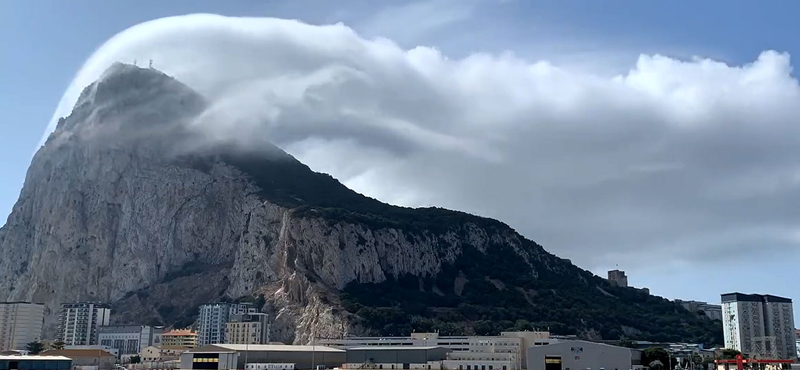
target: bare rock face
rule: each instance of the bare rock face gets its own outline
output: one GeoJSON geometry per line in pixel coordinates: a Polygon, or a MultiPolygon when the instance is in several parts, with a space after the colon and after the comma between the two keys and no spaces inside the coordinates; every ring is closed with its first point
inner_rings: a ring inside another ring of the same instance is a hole
{"type": "MultiPolygon", "coordinates": [[[[81,300],[116,302],[114,321],[135,322],[144,318],[167,324],[192,312],[199,304],[226,298],[261,294],[275,317],[274,333],[278,340],[306,342],[313,336],[336,336],[365,330],[348,321],[348,314],[339,307],[335,293],[352,281],[380,282],[403,273],[422,275],[436,272],[443,262],[456,258],[462,238],[453,234],[410,238],[404,231],[391,228],[371,229],[359,223],[334,222],[322,217],[296,216],[292,207],[278,205],[258,195],[259,189],[247,174],[221,160],[207,159],[199,166],[181,149],[192,136],[184,127],[205,108],[205,100],[188,87],[157,71],[117,63],[84,91],[70,116],[65,118],[33,159],[21,195],[0,235],[0,297],[10,300],[32,300],[46,303],[46,333],[55,332],[60,303],[81,300]]],[[[475,245],[485,244],[489,235],[477,227],[467,234],[475,245]]],[[[266,161],[296,161],[286,154],[266,161]]]]}
{"type": "Polygon", "coordinates": [[[563,327],[566,332],[614,335],[614,330],[643,333],[642,339],[658,339],[650,311],[669,316],[667,323],[678,323],[669,338],[681,338],[696,321],[675,305],[637,291],[615,287],[553,255],[498,221],[435,208],[413,209],[390,206],[352,191],[328,175],[317,173],[268,142],[254,150],[210,140],[191,128],[207,107],[205,99],[186,86],[156,70],[115,63],[98,81],[85,89],[69,117],[64,117],[31,163],[21,195],[0,234],[0,299],[43,302],[46,308],[45,335],[54,335],[61,303],[87,300],[114,303],[113,322],[189,326],[200,304],[250,296],[263,304],[262,309],[273,315],[272,340],[307,344],[312,338],[371,333],[407,333],[412,330],[439,330],[435,325],[457,321],[470,326],[461,331],[482,332],[515,325],[527,328],[525,318],[563,327]],[[385,322],[392,315],[406,315],[385,322]]]}

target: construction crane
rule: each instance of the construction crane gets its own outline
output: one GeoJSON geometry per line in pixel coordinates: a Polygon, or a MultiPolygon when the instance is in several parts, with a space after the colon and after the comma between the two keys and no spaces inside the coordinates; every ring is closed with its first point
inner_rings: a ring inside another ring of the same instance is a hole
{"type": "Polygon", "coordinates": [[[737,370],[744,370],[744,364],[792,364],[793,360],[764,359],[745,359],[742,354],[738,354],[735,359],[718,359],[714,361],[717,364],[737,364],[737,370]]]}

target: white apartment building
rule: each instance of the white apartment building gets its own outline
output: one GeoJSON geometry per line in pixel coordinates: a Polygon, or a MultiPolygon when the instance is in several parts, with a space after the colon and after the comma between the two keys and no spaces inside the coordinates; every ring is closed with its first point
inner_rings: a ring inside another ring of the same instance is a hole
{"type": "Polygon", "coordinates": [[[251,313],[242,315],[231,315],[226,325],[225,337],[228,344],[269,344],[270,340],[270,322],[267,313],[251,313]]]}
{"type": "Polygon", "coordinates": [[[110,321],[111,306],[107,304],[88,302],[80,302],[74,303],[62,304],[62,310],[60,318],[59,333],[59,338],[67,345],[96,345],[98,342],[98,328],[101,326],[108,326],[110,321]]]}
{"type": "Polygon", "coordinates": [[[146,348],[152,346],[160,346],[162,342],[163,327],[158,327],[134,325],[116,325],[112,326],[101,326],[98,330],[98,342],[103,346],[108,346],[119,350],[119,356],[136,355],[146,348]]]}
{"type": "Polygon", "coordinates": [[[203,346],[209,344],[213,344],[226,343],[225,331],[227,323],[231,315],[240,315],[252,313],[257,313],[257,309],[252,303],[242,303],[238,304],[230,303],[214,303],[200,306],[198,322],[199,323],[198,338],[198,346],[203,346]]]}
{"type": "Polygon", "coordinates": [[[0,351],[19,350],[25,349],[27,343],[41,340],[43,321],[44,305],[28,302],[0,302],[0,351]]]}
{"type": "Polygon", "coordinates": [[[468,364],[470,369],[479,369],[473,365],[479,365],[498,370],[506,366],[506,370],[521,369],[526,368],[526,349],[535,346],[545,345],[557,342],[557,340],[550,337],[550,332],[528,331],[519,332],[503,332],[498,336],[441,336],[437,333],[413,333],[407,337],[349,337],[334,339],[319,339],[316,343],[325,346],[340,348],[350,348],[370,346],[388,346],[443,347],[454,350],[447,357],[448,368],[458,369],[460,364],[462,369],[466,370],[468,364]]]}
{"type": "Polygon", "coordinates": [[[724,335],[726,348],[736,349],[745,354],[762,358],[793,359],[796,353],[796,345],[794,335],[794,327],[792,299],[768,295],[731,293],[721,295],[724,335]]]}

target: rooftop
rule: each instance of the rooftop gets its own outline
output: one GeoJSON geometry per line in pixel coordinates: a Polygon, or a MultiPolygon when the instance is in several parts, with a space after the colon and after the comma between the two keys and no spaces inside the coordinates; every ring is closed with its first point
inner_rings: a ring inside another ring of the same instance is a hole
{"type": "Polygon", "coordinates": [[[19,360],[71,360],[70,358],[62,356],[52,355],[54,356],[42,355],[13,355],[11,356],[0,356],[0,360],[18,361],[19,360]]]}
{"type": "Polygon", "coordinates": [[[346,349],[349,351],[357,350],[366,351],[395,350],[399,351],[418,350],[426,350],[443,349],[447,349],[446,347],[438,346],[387,346],[379,345],[377,346],[373,346],[351,347],[346,349]]]}
{"type": "Polygon", "coordinates": [[[274,344],[266,345],[253,344],[249,345],[243,344],[213,344],[189,350],[188,352],[195,353],[204,353],[224,351],[228,351],[267,352],[319,352],[344,353],[345,351],[341,349],[334,348],[323,346],[284,345],[278,345],[274,344]]]}
{"type": "Polygon", "coordinates": [[[49,350],[42,352],[41,356],[64,356],[68,358],[83,357],[113,357],[115,356],[106,351],[101,349],[64,349],[62,350],[49,350]]]}

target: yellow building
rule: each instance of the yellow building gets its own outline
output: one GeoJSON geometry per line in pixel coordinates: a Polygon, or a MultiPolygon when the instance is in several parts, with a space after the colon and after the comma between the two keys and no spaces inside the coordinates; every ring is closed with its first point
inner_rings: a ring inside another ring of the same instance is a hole
{"type": "Polygon", "coordinates": [[[174,330],[167,332],[162,335],[162,346],[169,347],[180,347],[193,348],[197,346],[197,333],[188,329],[183,329],[181,330],[174,330]]]}

